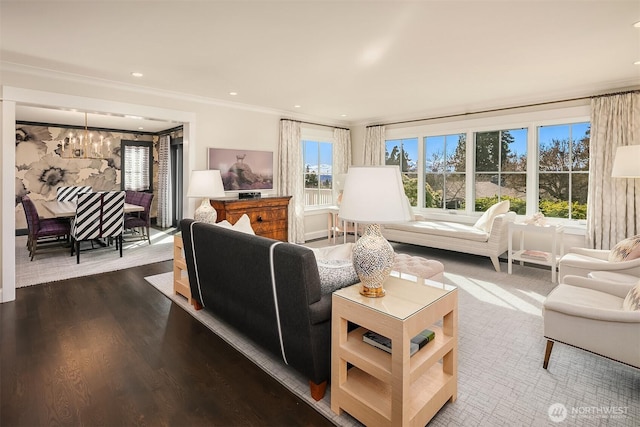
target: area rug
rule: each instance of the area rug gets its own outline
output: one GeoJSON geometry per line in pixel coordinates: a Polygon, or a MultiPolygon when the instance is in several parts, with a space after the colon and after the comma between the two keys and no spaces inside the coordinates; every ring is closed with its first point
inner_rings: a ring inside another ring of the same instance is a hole
{"type": "MultiPolygon", "coordinates": [[[[506,425],[533,426],[556,425],[549,415],[559,407],[565,409],[566,419],[560,425],[596,426],[605,424],[609,426],[640,426],[640,370],[561,344],[554,346],[548,371],[541,368],[546,341],[542,334],[542,301],[554,286],[549,269],[527,266],[514,265],[512,275],[494,270],[488,258],[428,249],[410,245],[394,244],[395,251],[439,260],[445,264],[445,282],[459,287],[458,399],[453,403],[447,403],[430,422],[430,426],[487,426],[506,425]]],[[[180,296],[172,295],[172,272],[145,278],[149,282],[291,390],[336,424],[343,426],[361,425],[346,413],[339,416],[330,410],[330,386],[325,397],[317,403],[311,399],[306,380],[275,358],[263,352],[240,334],[204,310],[196,311],[180,296]]],[[[322,241],[312,246],[327,245],[322,241]]]]}
{"type": "Polygon", "coordinates": [[[80,264],[76,264],[76,257],[70,255],[70,248],[39,248],[35,255],[34,260],[30,261],[26,246],[27,236],[16,236],[16,288],[57,281],[72,278],[85,276],[173,259],[173,235],[177,231],[173,228],[161,230],[152,228],[150,232],[151,236],[151,246],[147,241],[130,236],[126,236],[123,246],[123,255],[122,259],[114,246],[103,248],[98,248],[81,252],[80,264]]]}

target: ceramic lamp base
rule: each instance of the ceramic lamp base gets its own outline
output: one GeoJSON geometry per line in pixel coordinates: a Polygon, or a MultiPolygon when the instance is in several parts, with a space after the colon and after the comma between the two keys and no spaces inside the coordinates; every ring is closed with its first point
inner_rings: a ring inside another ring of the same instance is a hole
{"type": "Polygon", "coordinates": [[[368,297],[381,297],[385,295],[383,287],[383,283],[389,276],[392,269],[394,256],[394,250],[386,239],[382,236],[379,224],[371,224],[366,227],[363,236],[358,239],[353,249],[353,258],[354,268],[362,284],[361,294],[368,297]]]}
{"type": "Polygon", "coordinates": [[[216,210],[212,207],[208,198],[204,198],[201,204],[194,213],[194,219],[197,221],[204,222],[212,224],[215,224],[217,218],[217,214],[216,210]]]}

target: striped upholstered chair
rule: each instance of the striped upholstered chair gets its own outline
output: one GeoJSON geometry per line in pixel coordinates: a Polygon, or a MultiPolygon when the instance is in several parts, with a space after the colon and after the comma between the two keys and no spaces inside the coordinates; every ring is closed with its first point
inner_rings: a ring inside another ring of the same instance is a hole
{"type": "Polygon", "coordinates": [[[100,238],[116,238],[116,249],[119,248],[120,252],[120,257],[122,257],[122,236],[124,229],[124,212],[125,194],[122,190],[118,192],[101,192],[83,193],[78,195],[76,215],[71,226],[71,236],[72,240],[71,251],[72,256],[75,250],[77,257],[77,263],[80,263],[80,241],[92,240],[100,238]]]}
{"type": "Polygon", "coordinates": [[[57,190],[56,200],[61,201],[73,201],[78,195],[83,193],[92,192],[92,186],[68,186],[66,187],[59,187],[57,190]]]}
{"type": "Polygon", "coordinates": [[[27,247],[29,251],[30,260],[33,261],[36,251],[39,242],[48,242],[52,239],[66,243],[66,238],[70,234],[70,226],[68,221],[53,218],[41,219],[38,214],[36,206],[28,196],[23,196],[21,200],[27,221],[28,233],[27,247]],[[65,239],[61,241],[62,236],[65,239]]]}

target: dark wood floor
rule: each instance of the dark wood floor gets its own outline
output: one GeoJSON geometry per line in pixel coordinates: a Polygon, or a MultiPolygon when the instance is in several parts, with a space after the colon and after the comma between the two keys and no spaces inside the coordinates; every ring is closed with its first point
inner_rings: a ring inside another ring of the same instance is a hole
{"type": "Polygon", "coordinates": [[[321,426],[333,424],[305,403],[146,282],[145,276],[171,271],[173,265],[168,261],[105,274],[18,289],[15,302],[0,304],[0,426],[80,425],[95,426],[145,425],[150,426],[252,426],[321,426]]]}

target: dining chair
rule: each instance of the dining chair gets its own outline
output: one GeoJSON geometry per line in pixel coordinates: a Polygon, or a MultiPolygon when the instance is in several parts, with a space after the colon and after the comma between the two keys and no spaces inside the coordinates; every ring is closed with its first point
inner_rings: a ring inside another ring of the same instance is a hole
{"type": "Polygon", "coordinates": [[[23,196],[21,200],[27,221],[28,231],[27,247],[29,251],[30,261],[33,261],[38,245],[38,243],[49,243],[53,242],[52,238],[58,240],[62,237],[66,238],[64,239],[65,244],[70,233],[70,226],[69,221],[54,218],[42,219],[39,217],[36,206],[28,196],[23,196]]]}
{"type": "Polygon", "coordinates": [[[78,195],[77,203],[76,214],[71,226],[71,236],[72,240],[71,251],[71,255],[76,252],[78,264],[80,261],[80,242],[90,240],[105,238],[116,238],[116,247],[120,252],[120,257],[122,257],[122,236],[124,229],[124,211],[125,195],[124,191],[118,191],[114,192],[101,192],[83,193],[78,195]]]}
{"type": "Polygon", "coordinates": [[[154,195],[152,193],[133,191],[126,191],[125,202],[143,207],[144,211],[134,213],[126,214],[124,224],[125,230],[133,230],[140,229],[140,231],[142,238],[148,240],[149,244],[151,244],[150,235],[150,211],[152,202],[154,195]]]}
{"type": "Polygon", "coordinates": [[[75,200],[78,195],[83,193],[92,192],[92,186],[67,186],[65,187],[58,187],[57,190],[56,199],[59,201],[70,201],[75,200]]]}

